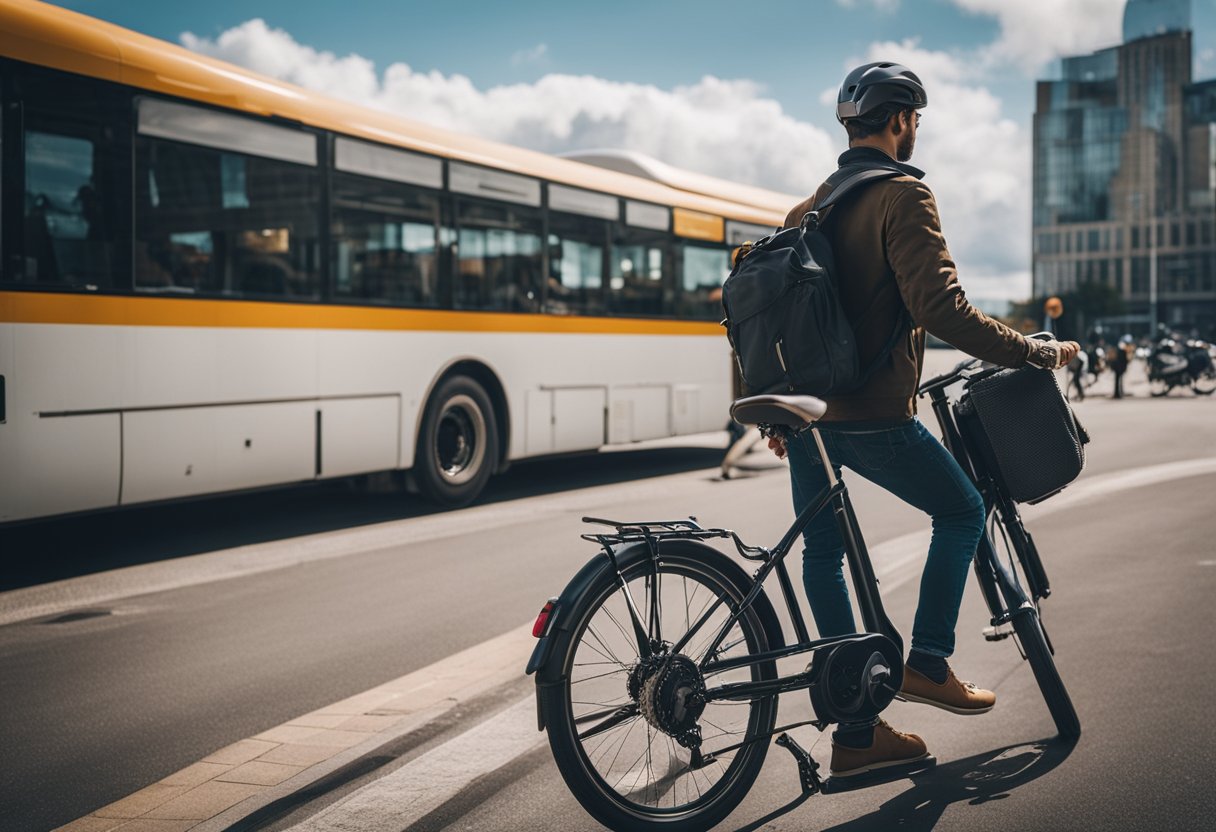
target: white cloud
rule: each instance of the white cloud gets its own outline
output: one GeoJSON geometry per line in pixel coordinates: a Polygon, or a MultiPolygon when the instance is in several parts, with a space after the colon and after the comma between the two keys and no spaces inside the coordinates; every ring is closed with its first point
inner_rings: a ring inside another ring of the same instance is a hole
{"type": "Polygon", "coordinates": [[[1030,293],[1029,269],[1031,149],[1028,132],[1003,113],[1001,101],[985,87],[976,85],[965,59],[942,52],[922,49],[915,40],[871,44],[866,61],[892,60],[912,67],[926,85],[930,105],[924,110],[912,163],[926,170],[926,181],[936,195],[946,239],[958,264],[963,284],[969,294],[985,298],[1020,298],[1030,293]]]}
{"type": "Polygon", "coordinates": [[[357,55],[339,56],[298,43],[290,34],[254,18],[210,40],[187,33],[180,38],[186,47],[310,89],[443,127],[547,152],[606,147],[637,150],[679,167],[793,194],[810,193],[834,167],[840,138],[790,116],[753,81],[705,77],[695,84],[665,90],[652,85],[622,83],[589,76],[548,74],[535,82],[479,89],[464,75],[417,71],[403,63],[393,63],[380,74],[369,60],[357,55]]]}
{"type": "MultiPolygon", "coordinates": [[[[603,147],[641,151],[672,165],[793,194],[810,194],[833,168],[845,137],[793,118],[754,81],[705,77],[696,83],[665,90],[652,85],[622,83],[589,76],[548,74],[535,82],[479,89],[464,75],[417,71],[400,62],[380,71],[365,58],[316,50],[259,20],[251,20],[211,40],[184,33],[181,40],[188,48],[327,94],[444,127],[547,152],[603,147]]],[[[969,293],[983,298],[1019,298],[1028,294],[1030,155],[1028,135],[1002,113],[999,99],[975,83],[964,62],[948,54],[922,49],[916,41],[872,44],[866,60],[895,60],[913,67],[927,84],[930,100],[913,162],[928,170],[927,181],[937,194],[945,231],[969,293]]],[[[831,104],[835,88],[824,93],[831,104]]]]}
{"type": "Polygon", "coordinates": [[[989,64],[1013,64],[1029,75],[1039,72],[1047,62],[1059,57],[1083,54],[1120,43],[1122,15],[1126,0],[951,0],[959,7],[967,12],[995,17],[1001,27],[998,39],[981,51],[981,57],[989,64]]]}
{"type": "Polygon", "coordinates": [[[546,59],[548,48],[546,43],[540,43],[529,49],[517,51],[511,57],[511,64],[517,66],[540,63],[546,59]]]}

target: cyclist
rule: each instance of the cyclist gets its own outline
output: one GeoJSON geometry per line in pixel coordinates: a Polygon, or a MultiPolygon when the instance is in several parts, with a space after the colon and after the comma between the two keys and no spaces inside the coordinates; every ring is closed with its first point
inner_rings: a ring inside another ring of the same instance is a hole
{"type": "MultiPolygon", "coordinates": [[[[1078,343],[1029,340],[969,304],[943,237],[934,196],[921,180],[925,173],[909,164],[927,94],[919,78],[905,66],[887,62],[862,65],[846,75],[838,94],[837,117],[848,133],[849,147],[838,163],[896,166],[904,175],[871,183],[826,213],[824,231],[832,243],[842,304],[854,327],[862,366],[871,363],[907,314],[912,321],[905,335],[859,390],[827,398],[828,410],[818,426],[830,457],[931,516],[933,531],[922,578],[901,696],[961,714],[983,714],[993,707],[996,695],[957,678],[949,665],[964,583],[986,520],[983,499],[951,455],[916,418],[915,393],[922,369],[926,330],[972,356],[1010,368],[1030,364],[1054,370],[1066,365],[1080,350],[1078,343]]],[[[804,582],[817,628],[823,637],[856,632],[842,566],[844,549],[832,512],[821,512],[804,532],[804,582]]],[[[866,724],[838,726],[833,736],[832,776],[847,777],[923,758],[928,752],[922,738],[896,731],[881,720],[866,724]]],[[[812,438],[804,432],[787,449],[782,441],[769,441],[777,456],[789,456],[795,510],[801,510],[828,482],[812,438]]],[[[784,226],[793,228],[830,189],[825,185],[789,213],[784,226]]]]}

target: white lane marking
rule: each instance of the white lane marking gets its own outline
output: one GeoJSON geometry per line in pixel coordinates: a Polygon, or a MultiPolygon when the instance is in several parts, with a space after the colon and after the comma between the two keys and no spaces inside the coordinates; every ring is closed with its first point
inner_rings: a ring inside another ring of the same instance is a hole
{"type": "Polygon", "coordinates": [[[476,778],[490,773],[545,743],[545,734],[537,732],[534,700],[530,697],[350,795],[290,829],[305,832],[399,832],[450,800],[476,778]]]}
{"type": "MultiPolygon", "coordinates": [[[[1122,491],[1190,477],[1216,473],[1216,456],[1147,466],[1088,477],[1068,487],[1064,492],[1037,506],[1024,506],[1021,510],[1027,523],[1031,525],[1039,518],[1072,508],[1083,502],[1122,491]]],[[[931,534],[929,529],[906,534],[879,544],[870,549],[871,558],[884,592],[889,591],[917,577],[927,552],[931,534]]]]}
{"type": "Polygon", "coordinates": [[[1198,562],[1198,566],[1216,566],[1216,560],[1203,560],[1198,562]]]}

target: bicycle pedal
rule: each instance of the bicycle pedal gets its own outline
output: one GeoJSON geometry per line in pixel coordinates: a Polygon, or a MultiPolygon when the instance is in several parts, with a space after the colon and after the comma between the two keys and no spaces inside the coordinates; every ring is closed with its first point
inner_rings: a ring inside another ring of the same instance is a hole
{"type": "Polygon", "coordinates": [[[821,788],[822,794],[834,794],[857,790],[901,780],[934,769],[937,761],[933,755],[920,760],[896,766],[892,766],[863,774],[844,777],[830,777],[822,782],[821,788]]]}
{"type": "Polygon", "coordinates": [[[1013,635],[1012,627],[1005,625],[985,627],[982,631],[983,636],[986,641],[994,642],[1003,640],[1013,635]]]}
{"type": "Polygon", "coordinates": [[[786,733],[783,733],[776,738],[775,744],[789,751],[794,757],[797,763],[800,782],[804,795],[812,795],[822,790],[822,782],[818,774],[819,765],[808,752],[786,733]]]}

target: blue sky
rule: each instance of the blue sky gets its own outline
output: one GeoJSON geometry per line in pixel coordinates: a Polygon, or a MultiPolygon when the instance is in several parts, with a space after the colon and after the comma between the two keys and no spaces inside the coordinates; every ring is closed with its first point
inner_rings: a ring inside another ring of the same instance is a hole
{"type": "MultiPolygon", "coordinates": [[[[895,60],[908,64],[926,80],[930,100],[913,162],[925,168],[939,201],[944,229],[970,294],[981,299],[1019,298],[1029,291],[1030,130],[1035,79],[1052,75],[1057,57],[1117,44],[1124,0],[813,0],[740,3],[717,0],[594,3],[349,0],[341,4],[258,0],[169,3],[144,0],[58,0],[65,6],[310,88],[451,128],[549,152],[608,145],[639,150],[671,164],[799,195],[809,192],[831,169],[845,142],[829,101],[847,68],[865,60],[895,60]]],[[[1194,0],[1196,77],[1216,76],[1216,0],[1194,0]]]]}

